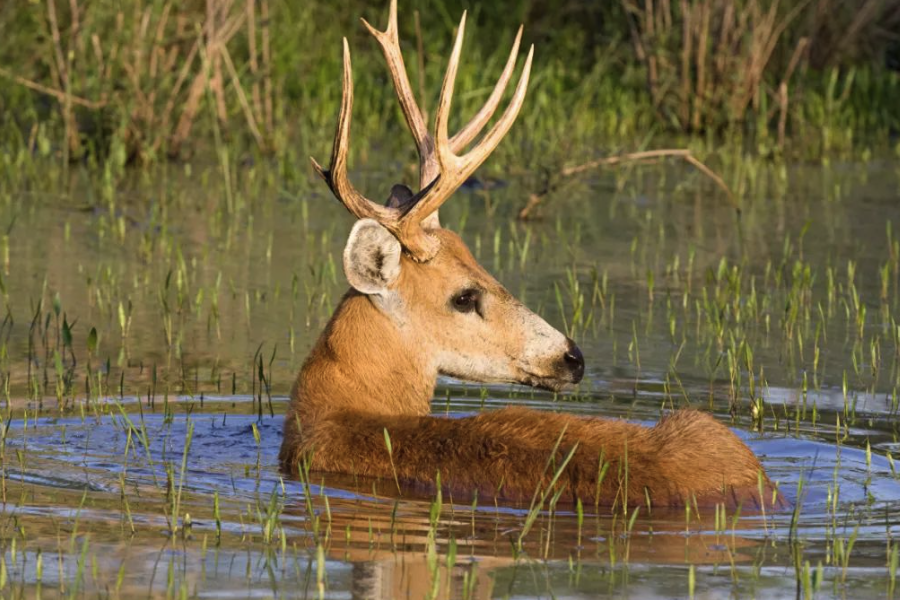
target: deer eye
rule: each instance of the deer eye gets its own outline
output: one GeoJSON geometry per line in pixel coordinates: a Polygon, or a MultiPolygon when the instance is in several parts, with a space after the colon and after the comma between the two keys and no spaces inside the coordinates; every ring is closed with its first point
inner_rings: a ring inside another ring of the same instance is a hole
{"type": "Polygon", "coordinates": [[[454,296],[451,300],[452,308],[458,312],[465,313],[469,313],[477,309],[480,296],[480,291],[475,289],[465,289],[454,296]]]}

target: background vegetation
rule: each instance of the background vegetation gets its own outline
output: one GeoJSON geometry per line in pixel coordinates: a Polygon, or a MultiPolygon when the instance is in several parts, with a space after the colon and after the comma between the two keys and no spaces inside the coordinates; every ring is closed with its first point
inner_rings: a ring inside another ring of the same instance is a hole
{"type": "MultiPolygon", "coordinates": [[[[504,152],[517,152],[517,166],[557,172],[557,167],[647,143],[649,135],[691,136],[699,153],[713,140],[764,155],[785,153],[805,158],[893,143],[900,124],[900,0],[622,0],[618,2],[527,0],[475,3],[453,0],[407,0],[400,5],[401,38],[413,83],[424,105],[433,108],[458,17],[466,7],[471,15],[455,110],[457,123],[472,113],[488,94],[520,22],[525,24],[525,43],[536,43],[536,60],[529,100],[504,152]]],[[[224,141],[243,158],[267,154],[280,162],[287,176],[299,165],[306,177],[306,153],[327,153],[340,93],[340,37],[350,37],[357,90],[354,120],[357,152],[367,152],[405,133],[377,46],[357,20],[360,15],[381,28],[386,23],[387,1],[174,0],[33,0],[2,3],[0,18],[0,134],[7,162],[40,154],[68,161],[111,162],[113,166],[193,156],[224,141]]]]}

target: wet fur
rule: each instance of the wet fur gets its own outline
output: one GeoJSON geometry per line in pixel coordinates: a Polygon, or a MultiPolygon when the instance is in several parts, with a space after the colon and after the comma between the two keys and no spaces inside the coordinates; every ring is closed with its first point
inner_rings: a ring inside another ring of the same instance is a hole
{"type": "Polygon", "coordinates": [[[515,501],[529,500],[539,486],[546,489],[556,468],[577,442],[577,447],[558,484],[566,487],[562,498],[606,505],[644,505],[648,498],[653,506],[681,506],[688,502],[707,507],[718,503],[759,507],[758,478],[762,473],[766,505],[771,503],[771,486],[754,454],[729,430],[706,413],[679,410],[650,428],[619,421],[540,412],[522,408],[508,408],[459,419],[432,417],[374,415],[350,411],[336,413],[315,426],[292,452],[283,450],[281,457],[284,468],[296,471],[295,465],[306,457],[313,471],[352,473],[362,476],[391,479],[395,473],[402,484],[433,489],[439,472],[443,488],[456,496],[471,496],[477,490],[479,498],[515,501]],[[546,465],[561,433],[563,437],[549,470],[546,465]],[[388,453],[383,430],[390,433],[392,456],[388,453]]]}
{"type": "MultiPolygon", "coordinates": [[[[455,493],[507,500],[529,500],[539,486],[547,486],[554,471],[571,449],[576,448],[557,485],[565,486],[564,498],[608,505],[651,503],[656,506],[707,505],[722,503],[732,506],[782,505],[756,457],[734,433],[706,413],[688,410],[675,412],[650,428],[620,420],[582,417],[512,407],[458,419],[429,416],[437,370],[427,349],[440,334],[433,319],[398,328],[371,297],[352,291],[345,296],[304,365],[295,384],[285,423],[285,435],[279,458],[284,471],[296,474],[301,463],[307,462],[311,470],[394,479],[418,488],[433,489],[439,472],[442,487],[455,493]],[[390,435],[392,453],[388,452],[384,431],[390,435]],[[763,498],[758,495],[760,478],[764,489],[763,498]],[[554,458],[550,456],[562,436],[554,458]]],[[[403,256],[397,290],[416,290],[418,302],[426,307],[445,303],[447,290],[436,284],[436,276],[450,269],[467,269],[469,278],[477,276],[485,286],[497,286],[497,294],[509,294],[478,266],[458,237],[441,229],[442,251],[432,262],[420,265],[403,256]]]]}

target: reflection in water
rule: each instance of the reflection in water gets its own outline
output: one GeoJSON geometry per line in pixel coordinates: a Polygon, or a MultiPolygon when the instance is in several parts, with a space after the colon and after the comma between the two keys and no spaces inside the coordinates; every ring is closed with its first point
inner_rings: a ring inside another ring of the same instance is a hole
{"type": "MultiPolygon", "coordinates": [[[[363,598],[427,597],[438,591],[441,598],[491,598],[497,591],[497,581],[528,572],[535,564],[576,565],[578,570],[606,570],[625,564],[685,565],[751,565],[767,542],[741,536],[741,528],[756,529],[760,524],[738,519],[735,528],[716,532],[715,516],[710,511],[686,519],[684,514],[659,513],[630,522],[628,518],[588,515],[581,524],[572,512],[545,514],[520,544],[524,511],[498,509],[494,511],[464,507],[445,507],[442,518],[434,521],[429,517],[430,503],[410,501],[379,502],[329,500],[331,518],[329,524],[334,536],[328,554],[334,559],[353,562],[353,590],[363,598]]],[[[514,580],[509,585],[528,585],[514,580]]]]}
{"type": "MultiPolygon", "coordinates": [[[[120,565],[128,565],[119,585],[134,592],[194,589],[215,595],[236,589],[294,597],[318,597],[320,589],[357,598],[486,598],[510,595],[572,594],[576,596],[640,589],[642,597],[667,597],[688,587],[686,565],[722,571],[725,588],[745,591],[761,584],[759,565],[782,567],[765,586],[792,582],[791,514],[721,514],[716,511],[642,509],[636,514],[611,514],[586,506],[580,519],[575,506],[545,506],[523,536],[530,507],[487,503],[463,506],[444,496],[439,512],[435,500],[396,490],[395,483],[311,474],[309,481],[281,481],[277,466],[281,417],[259,419],[251,401],[206,404],[186,417],[187,399],[180,399],[174,417],[138,411],[132,402],[127,413],[147,434],[146,449],[121,417],[47,418],[13,425],[7,443],[11,452],[28,449],[26,465],[8,464],[10,493],[21,500],[7,511],[29,535],[14,561],[8,550],[11,578],[32,591],[39,578],[46,598],[79,582],[90,590],[119,579],[120,565]],[[165,534],[173,494],[177,492],[188,424],[194,425],[180,506],[193,517],[189,536],[165,534]],[[35,571],[36,552],[28,548],[44,548],[42,577],[35,571]],[[77,571],[83,560],[96,562],[96,574],[77,571]],[[128,518],[120,494],[122,486],[131,492],[128,518]],[[218,494],[221,538],[211,497],[218,494]],[[653,576],[643,571],[642,565],[655,565],[653,576]],[[136,535],[122,537],[134,523],[136,535]],[[86,489],[91,500],[81,504],[86,489]]],[[[835,529],[834,516],[852,514],[858,524],[854,567],[865,569],[880,564],[885,523],[900,522],[900,489],[885,460],[875,456],[867,466],[865,451],[804,437],[740,432],[793,503],[800,478],[804,480],[803,512],[794,534],[809,540],[853,533],[835,529]],[[841,489],[836,513],[830,506],[835,482],[841,489]]],[[[590,406],[535,403],[539,409],[590,411],[590,406]]],[[[435,404],[439,411],[466,409],[468,401],[435,404]]]]}

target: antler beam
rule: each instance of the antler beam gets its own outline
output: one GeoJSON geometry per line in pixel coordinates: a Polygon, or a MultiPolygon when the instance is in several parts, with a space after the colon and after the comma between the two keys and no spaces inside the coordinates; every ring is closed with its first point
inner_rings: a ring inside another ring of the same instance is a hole
{"type": "Polygon", "coordinates": [[[485,104],[461,130],[451,138],[448,132],[449,115],[465,29],[466,13],[462,15],[441,92],[436,118],[436,132],[434,137],[428,132],[423,116],[412,91],[399,44],[396,0],[391,0],[388,27],[380,32],[363,19],[364,24],[381,46],[403,114],[416,144],[420,162],[420,190],[409,204],[398,208],[386,207],[376,204],[359,193],[349,181],[347,171],[353,92],[350,53],[346,37],[343,42],[344,52],[343,94],[333,149],[330,170],[325,170],[312,158],[312,165],[348,210],[358,218],[374,218],[393,233],[413,259],[422,262],[430,260],[439,249],[439,241],[427,231],[438,226],[437,215],[439,208],[486,159],[509,131],[524,101],[533,57],[533,45],[529,50],[523,70],[510,103],[498,121],[470,151],[461,155],[457,154],[478,136],[495,112],[514,71],[522,34],[520,26],[504,70],[485,104]]]}

